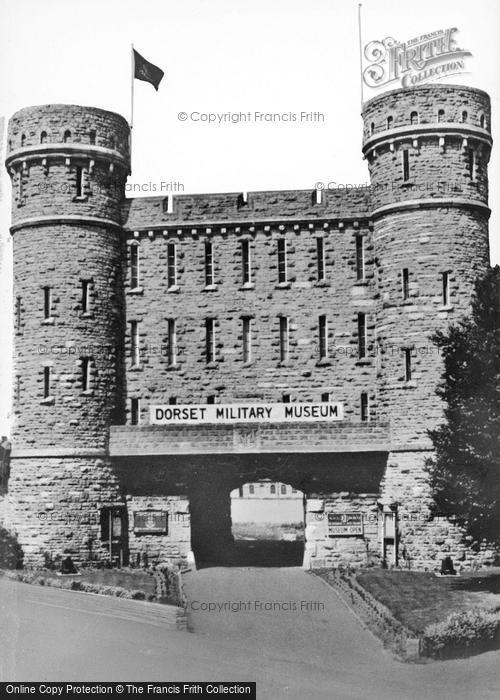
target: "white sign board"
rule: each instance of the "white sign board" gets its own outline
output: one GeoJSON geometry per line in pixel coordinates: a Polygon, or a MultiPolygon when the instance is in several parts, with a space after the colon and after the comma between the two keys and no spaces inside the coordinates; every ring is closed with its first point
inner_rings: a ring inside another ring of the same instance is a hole
{"type": "Polygon", "coordinates": [[[343,419],[343,405],[338,403],[322,402],[324,403],[295,403],[257,404],[165,405],[150,406],[150,423],[154,425],[208,424],[295,422],[308,422],[337,421],[343,419]]]}
{"type": "Polygon", "coordinates": [[[348,513],[328,513],[328,533],[330,537],[343,536],[356,536],[363,535],[363,514],[359,512],[350,512],[348,513]]]}

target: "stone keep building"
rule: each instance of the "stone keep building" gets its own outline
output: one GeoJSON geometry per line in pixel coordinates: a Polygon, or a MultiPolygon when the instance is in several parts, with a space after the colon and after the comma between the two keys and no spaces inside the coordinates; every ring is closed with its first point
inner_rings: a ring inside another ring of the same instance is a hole
{"type": "Polygon", "coordinates": [[[489,97],[480,90],[448,84],[389,91],[364,104],[363,155],[369,167],[371,188],[349,190],[287,191],[124,198],[130,160],[128,123],[117,114],[83,106],[53,105],[25,108],[10,118],[6,166],[12,180],[13,208],[15,355],[14,423],[5,521],[23,549],[26,562],[41,563],[69,553],[79,562],[110,559],[121,562],[222,558],[231,546],[230,491],[263,478],[285,483],[304,493],[306,532],[304,566],[387,564],[435,568],[447,554],[464,567],[492,556],[485,548],[474,554],[454,524],[432,516],[424,463],[432,451],[427,431],[439,422],[443,411],[435,392],[443,366],[429,335],[469,312],[474,280],[488,268],[488,164],[491,146],[489,97]],[[247,419],[251,407],[263,409],[256,418],[247,419]],[[225,419],[214,419],[218,406],[224,407],[225,419]],[[286,412],[288,420],[268,418],[286,412]]]}

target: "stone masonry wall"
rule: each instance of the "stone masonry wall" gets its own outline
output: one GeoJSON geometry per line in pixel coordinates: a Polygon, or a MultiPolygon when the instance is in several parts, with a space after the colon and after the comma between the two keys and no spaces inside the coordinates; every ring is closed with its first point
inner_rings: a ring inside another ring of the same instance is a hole
{"type": "Polygon", "coordinates": [[[347,492],[343,492],[321,499],[314,499],[308,498],[306,502],[306,516],[304,568],[328,568],[348,564],[354,567],[362,567],[380,562],[380,548],[378,544],[378,522],[377,518],[378,510],[377,504],[378,494],[354,494],[347,492]],[[361,513],[363,517],[363,535],[333,537],[329,535],[328,526],[328,513],[354,513],[361,513]]]}
{"type": "MultiPolygon", "coordinates": [[[[205,403],[211,394],[218,403],[242,400],[281,401],[283,394],[289,393],[292,401],[320,401],[323,393],[329,393],[332,400],[344,402],[346,420],[359,420],[361,391],[370,394],[372,419],[376,418],[375,369],[372,347],[374,339],[374,314],[373,255],[370,232],[364,227],[337,228],[276,226],[267,231],[258,226],[252,234],[247,229],[196,233],[169,231],[165,234],[141,232],[138,242],[141,272],[138,291],[131,290],[127,282],[127,322],[138,321],[142,362],[138,367],[127,366],[127,396],[141,399],[143,422],[148,423],[148,406],[167,402],[174,397],[178,403],[205,403]],[[178,287],[174,290],[166,289],[167,244],[176,242],[178,261],[178,287]],[[357,343],[357,312],[367,314],[367,339],[371,355],[359,362],[357,343]],[[280,237],[287,239],[288,285],[278,286],[277,241],[280,237]],[[358,283],[355,268],[355,237],[358,233],[364,236],[366,255],[366,279],[358,283]],[[240,242],[245,239],[251,244],[252,287],[243,289],[240,242]],[[216,361],[207,366],[205,348],[205,318],[215,318],[216,361]],[[279,315],[289,316],[289,361],[281,364],[279,352],[279,315]],[[242,352],[242,319],[245,315],[252,318],[252,361],[244,364],[242,352]],[[206,240],[212,240],[215,269],[215,283],[212,288],[205,288],[204,260],[206,240]],[[318,316],[327,316],[329,350],[328,359],[319,361],[318,316]],[[168,365],[168,319],[175,319],[177,336],[177,362],[175,366],[168,365]],[[326,281],[318,282],[316,267],[316,237],[324,238],[326,281]]],[[[130,326],[128,322],[127,349],[130,356],[130,326]]]]}
{"type": "Polygon", "coordinates": [[[109,424],[118,422],[123,382],[120,378],[123,322],[122,280],[121,276],[122,240],[116,231],[107,231],[96,227],[67,224],[25,228],[14,233],[14,297],[19,309],[16,320],[15,336],[14,453],[23,448],[39,449],[55,447],[104,449],[107,444],[109,424]],[[44,317],[44,287],[51,287],[52,308],[49,320],[44,317]],[[82,360],[90,357],[90,385],[83,390],[82,360]],[[89,282],[89,304],[87,313],[82,311],[82,279],[89,282]],[[51,369],[50,396],[44,398],[44,366],[51,369]]]}
{"type": "Polygon", "coordinates": [[[159,563],[167,561],[178,563],[188,560],[191,549],[191,528],[190,523],[189,500],[181,496],[145,496],[130,495],[126,496],[129,526],[129,547],[131,563],[159,563]],[[168,534],[164,535],[136,533],[134,529],[134,511],[158,510],[167,511],[168,534]]]}
{"type": "Polygon", "coordinates": [[[472,543],[470,538],[464,538],[462,528],[445,518],[431,516],[430,507],[432,502],[425,465],[427,459],[433,455],[431,451],[419,452],[395,452],[390,454],[384,479],[381,488],[381,500],[386,503],[398,503],[399,554],[401,567],[420,569],[439,570],[442,559],[447,556],[452,557],[457,569],[470,569],[478,565],[491,564],[495,561],[495,552],[485,544],[477,543],[474,549],[470,547],[472,543]]]}
{"type": "Polygon", "coordinates": [[[106,545],[101,542],[100,521],[100,508],[103,504],[122,503],[118,482],[113,469],[107,459],[74,458],[46,458],[12,459],[6,510],[6,518],[11,532],[15,535],[23,550],[25,563],[31,565],[42,565],[58,556],[69,555],[77,562],[87,561],[91,558],[107,558],[106,545]]]}
{"type": "Polygon", "coordinates": [[[416,110],[418,114],[418,123],[433,125],[438,123],[438,112],[442,109],[445,113],[441,123],[463,123],[463,111],[467,112],[467,123],[479,128],[481,124],[481,115],[485,118],[484,129],[491,130],[491,111],[489,97],[484,91],[464,86],[440,84],[435,85],[429,84],[404,90],[398,89],[387,92],[370,100],[364,104],[363,116],[364,120],[363,140],[367,141],[371,136],[387,130],[387,117],[393,117],[392,128],[411,126],[411,113],[416,110]]]}

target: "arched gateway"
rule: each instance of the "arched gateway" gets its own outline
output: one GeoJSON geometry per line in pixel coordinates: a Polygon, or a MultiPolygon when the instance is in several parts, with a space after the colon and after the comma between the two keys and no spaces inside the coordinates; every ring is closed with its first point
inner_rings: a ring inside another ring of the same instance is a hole
{"type": "Polygon", "coordinates": [[[457,527],[432,520],[424,464],[432,450],[427,431],[440,421],[443,408],[435,394],[443,365],[428,337],[469,311],[474,282],[488,267],[487,167],[492,143],[489,97],[482,91],[462,86],[430,85],[391,91],[365,103],[363,153],[370,171],[371,188],[288,191],[194,195],[125,199],[125,182],[129,169],[129,127],[119,115],[83,106],[51,105],[23,109],[10,119],[7,168],[13,182],[13,211],[15,354],[14,428],[5,522],[23,548],[26,562],[36,563],[68,553],[76,560],[185,561],[223,549],[230,539],[230,491],[243,483],[266,478],[291,484],[306,494],[305,567],[381,562],[434,567],[444,555],[473,562],[457,527]]]}

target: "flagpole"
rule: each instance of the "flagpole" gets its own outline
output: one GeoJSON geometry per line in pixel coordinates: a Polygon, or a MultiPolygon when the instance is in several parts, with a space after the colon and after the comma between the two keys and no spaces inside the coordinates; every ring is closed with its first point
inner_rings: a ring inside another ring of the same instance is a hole
{"type": "Polygon", "coordinates": [[[131,95],[130,118],[130,140],[129,144],[130,156],[130,175],[131,173],[132,151],[132,136],[134,113],[134,87],[135,69],[134,50],[134,46],[131,42],[131,95]]]}
{"type": "Polygon", "coordinates": [[[363,96],[363,65],[362,42],[362,30],[361,13],[362,5],[360,2],[358,5],[358,31],[359,43],[360,81],[360,92],[361,108],[361,112],[363,112],[363,103],[364,105],[363,96]]]}

